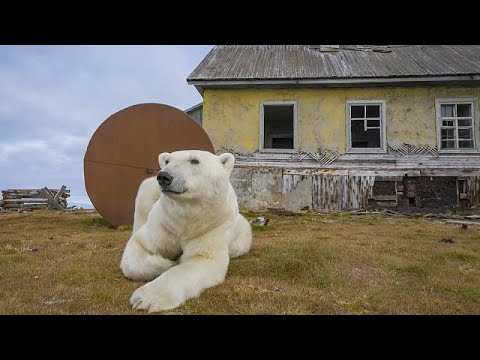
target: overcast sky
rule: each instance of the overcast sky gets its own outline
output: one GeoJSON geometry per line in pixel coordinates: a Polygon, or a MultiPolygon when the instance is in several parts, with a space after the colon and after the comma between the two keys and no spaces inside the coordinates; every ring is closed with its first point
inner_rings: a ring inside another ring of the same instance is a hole
{"type": "Polygon", "coordinates": [[[112,114],[131,105],[148,102],[163,103],[184,110],[202,101],[201,96],[194,87],[186,84],[186,79],[213,46],[117,46],[98,45],[94,46],[0,46],[0,189],[15,188],[59,188],[65,184],[72,192],[67,205],[88,208],[92,207],[84,186],[83,169],[83,159],[88,142],[98,126],[112,114]]]}

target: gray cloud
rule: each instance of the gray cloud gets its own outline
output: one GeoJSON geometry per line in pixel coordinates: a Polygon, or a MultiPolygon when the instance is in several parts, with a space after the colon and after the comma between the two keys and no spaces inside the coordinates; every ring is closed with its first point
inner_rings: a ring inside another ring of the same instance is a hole
{"type": "Polygon", "coordinates": [[[203,100],[195,88],[186,84],[186,78],[213,46],[0,46],[0,188],[60,187],[63,183],[73,192],[68,205],[91,206],[84,187],[83,172],[83,157],[89,140],[99,125],[112,114],[126,107],[139,103],[149,102],[164,103],[183,110],[203,100]]]}

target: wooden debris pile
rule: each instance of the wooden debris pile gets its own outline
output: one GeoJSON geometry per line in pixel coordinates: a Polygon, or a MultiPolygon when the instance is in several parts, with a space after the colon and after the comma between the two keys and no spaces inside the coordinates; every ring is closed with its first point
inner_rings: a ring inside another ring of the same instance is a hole
{"type": "Polygon", "coordinates": [[[42,189],[12,189],[2,190],[2,200],[0,200],[0,207],[7,210],[24,210],[47,209],[63,210],[67,208],[67,199],[70,195],[70,190],[66,189],[66,186],[63,186],[59,189],[49,189],[45,187],[42,189]]]}

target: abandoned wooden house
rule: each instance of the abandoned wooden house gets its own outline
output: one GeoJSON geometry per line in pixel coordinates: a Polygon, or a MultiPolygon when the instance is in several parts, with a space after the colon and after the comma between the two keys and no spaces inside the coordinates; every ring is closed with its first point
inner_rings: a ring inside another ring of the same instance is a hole
{"type": "Polygon", "coordinates": [[[256,46],[215,46],[186,80],[203,95],[203,126],[218,151],[236,152],[236,166],[231,178],[241,205],[248,208],[283,207],[292,211],[308,207],[315,210],[347,210],[363,208],[369,205],[431,207],[479,206],[480,202],[480,148],[478,99],[480,95],[480,46],[404,45],[400,46],[294,45],[256,46]]]}

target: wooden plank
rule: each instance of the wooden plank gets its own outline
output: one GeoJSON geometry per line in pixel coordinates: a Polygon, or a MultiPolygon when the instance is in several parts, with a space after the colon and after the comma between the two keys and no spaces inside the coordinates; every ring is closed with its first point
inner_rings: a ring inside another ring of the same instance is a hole
{"type": "Polygon", "coordinates": [[[391,176],[387,177],[381,176],[376,176],[375,179],[376,182],[381,181],[403,181],[403,177],[401,176],[391,176]]]}
{"type": "MultiPolygon", "coordinates": [[[[44,193],[40,190],[35,190],[37,191],[32,191],[28,192],[22,191],[13,192],[7,191],[2,191],[2,197],[5,199],[9,199],[30,198],[45,198],[45,197],[44,193]]],[[[66,190],[60,195],[60,198],[65,199],[71,196],[69,193],[65,192],[66,190]]]]}
{"type": "Polygon", "coordinates": [[[312,205],[315,210],[324,210],[335,211],[354,210],[366,207],[368,204],[368,198],[372,195],[375,178],[370,176],[353,176],[324,174],[322,175],[315,175],[313,179],[312,205]]]}
{"type": "Polygon", "coordinates": [[[480,177],[476,177],[472,176],[466,178],[466,194],[467,198],[472,205],[480,205],[480,177]]]}
{"type": "MultiPolygon", "coordinates": [[[[43,193],[39,190],[38,191],[32,192],[18,192],[14,193],[10,192],[6,192],[2,195],[5,196],[20,196],[24,195],[27,197],[36,196],[42,196],[43,193]]],[[[70,197],[70,194],[64,192],[61,197],[70,197]]]]}
{"type": "MultiPolygon", "coordinates": [[[[296,169],[290,168],[288,169],[284,169],[284,174],[297,175],[331,175],[338,176],[342,175],[344,176],[348,175],[353,176],[373,176],[378,177],[389,178],[393,177],[399,179],[406,175],[409,176],[420,176],[420,171],[408,169],[390,170],[381,170],[357,169],[353,170],[337,169],[327,169],[321,168],[317,169],[311,168],[305,169],[296,169]]],[[[391,180],[394,181],[399,181],[397,180],[391,180]]]]}
{"type": "Polygon", "coordinates": [[[328,175],[348,175],[348,171],[347,170],[327,169],[301,169],[287,168],[289,169],[284,169],[284,174],[287,175],[301,175],[305,176],[310,175],[323,175],[321,174],[328,175]]]}
{"type": "Polygon", "coordinates": [[[48,206],[48,204],[30,204],[26,205],[22,204],[5,204],[1,206],[6,209],[46,209],[48,206]]]}
{"type": "Polygon", "coordinates": [[[326,200],[326,207],[327,209],[336,211],[338,209],[336,201],[337,195],[337,181],[338,177],[333,175],[327,175],[323,178],[326,180],[325,184],[325,188],[324,197],[326,200]]]}
{"type": "Polygon", "coordinates": [[[345,174],[364,176],[427,176],[480,176],[480,169],[467,169],[459,167],[446,168],[418,167],[403,168],[394,167],[390,168],[381,166],[376,167],[368,166],[352,166],[334,167],[325,165],[321,168],[315,169],[310,167],[306,168],[303,166],[295,166],[292,164],[266,163],[254,163],[246,165],[235,165],[239,168],[278,168],[288,170],[292,173],[304,175],[326,174],[341,175],[347,175],[345,174]]]}
{"type": "Polygon", "coordinates": [[[59,204],[57,200],[55,200],[53,194],[51,194],[51,193],[47,187],[46,187],[42,189],[42,190],[47,197],[49,201],[49,206],[48,208],[52,207],[55,209],[59,210],[63,210],[64,208],[63,206],[59,204]]]}
{"type": "MultiPolygon", "coordinates": [[[[27,192],[25,193],[34,192],[40,192],[41,189],[9,189],[5,190],[2,190],[2,193],[8,193],[8,192],[12,193],[16,193],[27,192]]],[[[57,192],[60,190],[58,189],[49,189],[52,191],[57,192]]],[[[67,189],[66,188],[65,193],[70,193],[70,189],[67,189]]]]}
{"type": "Polygon", "coordinates": [[[454,220],[446,219],[443,221],[447,221],[445,222],[455,224],[468,225],[480,225],[480,221],[476,221],[460,220],[454,220]]]}
{"type": "Polygon", "coordinates": [[[3,202],[6,203],[48,203],[49,200],[44,198],[33,198],[31,199],[4,199],[3,202]]]}
{"type": "Polygon", "coordinates": [[[35,191],[2,191],[2,194],[5,195],[14,195],[27,194],[25,195],[39,194],[39,190],[35,191]]]}
{"type": "Polygon", "coordinates": [[[312,208],[313,210],[317,210],[319,209],[318,198],[318,176],[313,176],[312,183],[312,208]]]}
{"type": "Polygon", "coordinates": [[[61,189],[58,191],[54,198],[55,201],[58,201],[60,197],[64,192],[66,190],[66,186],[64,185],[62,185],[61,189]]]}
{"type": "Polygon", "coordinates": [[[348,189],[348,177],[346,176],[340,176],[339,178],[338,176],[337,189],[337,209],[341,210],[349,208],[348,207],[348,203],[347,201],[349,192],[348,189]]]}
{"type": "Polygon", "coordinates": [[[350,210],[354,210],[359,208],[358,193],[359,191],[357,181],[357,176],[351,175],[353,176],[349,176],[349,191],[351,194],[351,203],[349,207],[350,210]]]}
{"type": "Polygon", "coordinates": [[[373,196],[373,199],[377,201],[397,201],[397,195],[375,195],[377,196],[373,196]]]}
{"type": "MultiPolygon", "coordinates": [[[[9,195],[3,195],[3,199],[12,199],[31,198],[45,198],[43,193],[39,193],[37,194],[27,194],[9,195]]],[[[65,200],[71,195],[69,195],[65,196],[65,194],[64,194],[59,198],[65,200]]]]}
{"type": "Polygon", "coordinates": [[[480,176],[480,169],[475,170],[471,169],[467,169],[459,167],[455,168],[451,168],[447,169],[445,168],[441,169],[437,169],[429,168],[420,169],[420,176],[480,176]]]}
{"type": "Polygon", "coordinates": [[[238,158],[236,162],[240,165],[245,164],[257,166],[304,167],[302,168],[313,167],[329,168],[344,169],[369,168],[375,170],[400,169],[411,169],[419,171],[423,169],[430,169],[434,170],[439,169],[462,171],[466,175],[478,176],[480,170],[480,156],[477,154],[464,155],[460,154],[450,155],[426,156],[414,154],[414,156],[402,155],[370,154],[347,154],[343,155],[332,162],[322,163],[318,161],[310,156],[303,158],[298,156],[300,154],[262,154],[261,156],[253,153],[253,156],[245,158],[238,158]],[[298,158],[302,158],[302,161],[291,161],[298,158]]]}
{"type": "Polygon", "coordinates": [[[236,167],[249,167],[274,168],[307,170],[326,170],[330,172],[334,171],[351,170],[378,172],[371,175],[384,176],[402,176],[406,173],[413,172],[426,176],[480,176],[480,167],[473,167],[469,164],[463,165],[459,163],[446,166],[439,164],[428,163],[424,164],[407,164],[395,165],[363,163],[353,164],[338,164],[334,163],[329,165],[321,164],[314,164],[282,162],[261,162],[236,163],[236,167]],[[386,175],[380,174],[385,171],[386,175]]]}
{"type": "Polygon", "coordinates": [[[50,198],[53,198],[54,195],[46,186],[42,191],[44,195],[45,196],[46,196],[49,201],[48,207],[46,208],[50,210],[55,208],[53,204],[51,202],[50,198]]]}
{"type": "Polygon", "coordinates": [[[348,171],[349,175],[357,176],[378,177],[376,176],[383,177],[393,177],[414,176],[420,176],[420,171],[409,169],[386,170],[374,170],[364,169],[366,170],[358,169],[348,171]]]}

